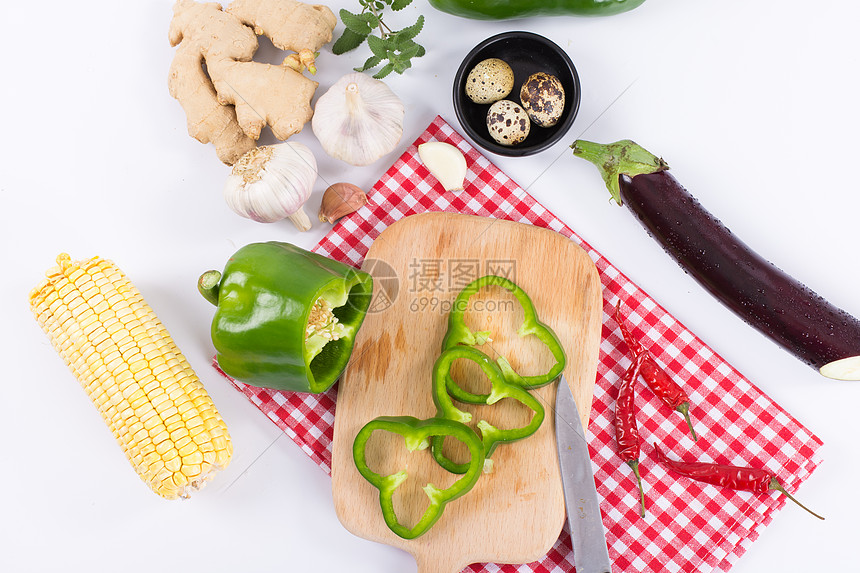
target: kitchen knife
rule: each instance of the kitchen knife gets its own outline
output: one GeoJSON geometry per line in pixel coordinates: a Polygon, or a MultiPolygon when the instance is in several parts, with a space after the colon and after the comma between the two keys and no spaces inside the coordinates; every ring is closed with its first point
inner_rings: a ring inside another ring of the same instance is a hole
{"type": "Polygon", "coordinates": [[[585,434],[575,400],[563,374],[559,380],[556,399],[555,414],[557,446],[562,477],[565,502],[572,539],[574,561],[577,573],[611,573],[611,566],[593,473],[585,434]]]}

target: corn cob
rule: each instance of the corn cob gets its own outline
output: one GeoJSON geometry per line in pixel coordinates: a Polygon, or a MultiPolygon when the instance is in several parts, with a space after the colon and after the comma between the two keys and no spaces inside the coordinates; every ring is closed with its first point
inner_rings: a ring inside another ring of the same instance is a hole
{"type": "Polygon", "coordinates": [[[58,352],[75,375],[102,416],[140,477],[153,491],[167,499],[184,498],[229,464],[233,447],[226,426],[203,386],[159,319],[124,273],[111,262],[98,257],[74,262],[64,253],[57,256],[57,265],[46,272],[46,279],[29,294],[32,312],[58,352]]]}

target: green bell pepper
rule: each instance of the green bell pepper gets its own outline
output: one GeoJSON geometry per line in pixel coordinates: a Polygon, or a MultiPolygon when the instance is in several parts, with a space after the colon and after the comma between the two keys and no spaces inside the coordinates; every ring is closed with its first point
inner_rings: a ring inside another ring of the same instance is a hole
{"type": "MultiPolygon", "coordinates": [[[[503,357],[496,359],[506,382],[528,389],[536,388],[554,381],[564,370],[566,363],[566,355],[559,339],[551,328],[539,320],[535,307],[527,293],[512,281],[504,277],[493,275],[486,275],[471,282],[459,293],[452,306],[448,319],[448,329],[443,339],[442,351],[460,346],[481,346],[489,340],[490,331],[472,332],[465,323],[465,313],[468,308],[469,299],[480,290],[489,286],[498,286],[510,292],[517,299],[523,310],[524,315],[523,322],[517,333],[520,337],[535,336],[550,350],[556,362],[546,374],[523,376],[514,371],[509,362],[503,357]]],[[[447,388],[452,397],[461,402],[476,404],[485,403],[488,396],[470,393],[463,389],[448,375],[447,380],[447,388]]]]}
{"type": "Polygon", "coordinates": [[[250,244],[237,251],[228,261],[223,272],[208,271],[199,278],[198,289],[205,298],[217,306],[211,329],[211,337],[217,352],[218,365],[226,374],[249,385],[280,390],[320,393],[333,385],[347,365],[356,335],[365,317],[372,296],[372,277],[367,273],[287,243],[268,242],[250,244]]]}
{"type": "Polygon", "coordinates": [[[579,15],[584,16],[607,16],[629,11],[641,5],[646,0],[430,0],[430,4],[438,10],[466,18],[484,20],[503,20],[536,16],[579,15]]]}
{"type": "Polygon", "coordinates": [[[446,419],[432,418],[424,421],[411,416],[382,416],[369,421],[358,433],[353,444],[353,458],[359,473],[379,491],[379,498],[384,521],[393,532],[404,539],[413,539],[425,533],[441,516],[447,503],[462,496],[472,489],[480,477],[484,459],[482,442],[471,428],[458,422],[446,419]],[[447,488],[441,490],[428,482],[423,489],[429,499],[429,504],[422,516],[411,528],[401,524],[395,512],[393,498],[395,490],[409,477],[405,469],[385,477],[368,468],[365,453],[368,441],[375,430],[391,432],[401,435],[404,439],[406,448],[410,451],[426,449],[431,438],[450,436],[459,440],[467,446],[471,457],[463,476],[447,488]]]}
{"type": "MultiPolygon", "coordinates": [[[[539,400],[522,387],[507,382],[500,368],[488,356],[473,348],[466,346],[461,346],[444,351],[434,364],[432,378],[433,399],[437,409],[437,417],[455,421],[466,424],[472,421],[472,414],[461,410],[455,406],[447,388],[450,370],[455,360],[462,358],[475,362],[483,371],[491,385],[491,392],[486,397],[484,404],[491,405],[505,398],[511,398],[521,403],[534,412],[529,423],[523,427],[507,429],[497,428],[485,420],[477,421],[477,428],[480,432],[485,456],[488,461],[498,445],[522,439],[534,434],[540,426],[545,416],[545,411],[539,400]]],[[[444,438],[437,436],[431,440],[431,452],[435,460],[444,468],[453,473],[464,473],[471,468],[471,463],[455,463],[443,453],[444,438]]]]}

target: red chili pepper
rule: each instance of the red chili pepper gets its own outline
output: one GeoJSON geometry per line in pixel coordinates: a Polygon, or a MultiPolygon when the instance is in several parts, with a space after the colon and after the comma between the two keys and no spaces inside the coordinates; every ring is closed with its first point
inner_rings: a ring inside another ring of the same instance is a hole
{"type": "Polygon", "coordinates": [[[637,481],[640,495],[640,516],[645,517],[645,498],[639,471],[640,439],[635,414],[634,400],[635,394],[635,381],[638,376],[642,361],[642,355],[638,355],[623,376],[616,403],[615,418],[615,426],[616,440],[620,457],[628,464],[633,471],[637,481]]]}
{"type": "Polygon", "coordinates": [[[626,327],[624,319],[621,315],[619,299],[617,304],[614,317],[620,328],[626,344],[634,356],[645,355],[641,368],[640,373],[653,393],[668,406],[681,413],[684,417],[694,440],[698,440],[689,415],[690,400],[682,387],[672,380],[670,376],[658,365],[649,350],[643,347],[639,341],[635,340],[630,330],[626,327]]]}
{"type": "Polygon", "coordinates": [[[747,491],[755,493],[765,493],[772,490],[779,491],[806,511],[823,521],[823,517],[811,511],[789,494],[778,480],[766,470],[762,469],[701,462],[689,462],[670,460],[655,443],[654,448],[659,462],[668,469],[679,475],[710,484],[736,490],[747,491]]]}

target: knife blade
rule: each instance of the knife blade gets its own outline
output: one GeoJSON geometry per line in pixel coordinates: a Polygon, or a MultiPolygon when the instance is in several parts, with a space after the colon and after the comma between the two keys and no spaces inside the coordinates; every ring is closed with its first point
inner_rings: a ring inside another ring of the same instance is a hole
{"type": "Polygon", "coordinates": [[[563,484],[564,496],[572,538],[574,561],[577,573],[611,573],[611,566],[595,483],[585,434],[575,400],[563,374],[559,380],[556,399],[555,414],[557,445],[563,484]]]}

